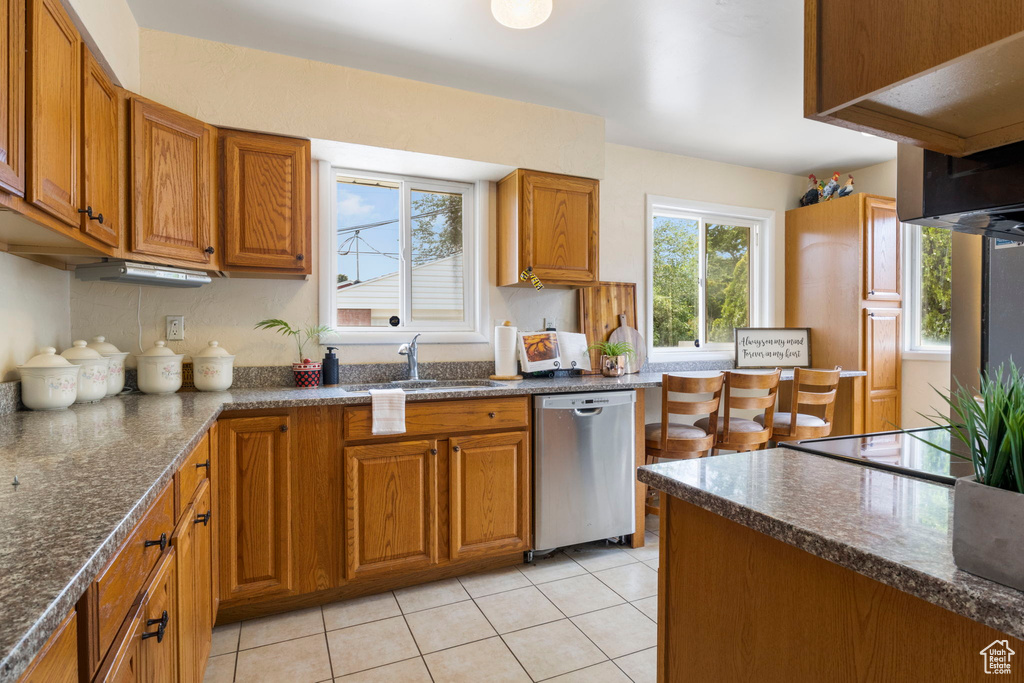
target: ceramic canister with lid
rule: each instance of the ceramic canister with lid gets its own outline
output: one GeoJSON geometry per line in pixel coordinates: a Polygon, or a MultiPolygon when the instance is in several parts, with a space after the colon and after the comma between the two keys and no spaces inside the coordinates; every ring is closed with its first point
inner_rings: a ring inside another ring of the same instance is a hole
{"type": "Polygon", "coordinates": [[[175,354],[171,349],[166,347],[166,341],[160,340],[142,354],[136,356],[138,368],[138,387],[143,393],[154,394],[172,393],[178,391],[182,385],[182,364],[185,354],[175,354]]]}
{"type": "Polygon", "coordinates": [[[198,353],[193,355],[194,377],[194,386],[201,391],[225,391],[230,388],[233,380],[233,363],[235,356],[231,355],[215,341],[210,341],[207,348],[198,353]]]}
{"type": "Polygon", "coordinates": [[[97,401],[107,396],[107,376],[109,364],[109,359],[105,358],[96,350],[88,348],[86,340],[76,340],[71,347],[65,350],[61,355],[73,364],[81,366],[81,370],[78,378],[78,386],[76,403],[83,403],[97,401]]]}
{"type": "Polygon", "coordinates": [[[40,353],[18,368],[21,378],[22,402],[31,410],[54,410],[66,408],[76,401],[78,377],[81,368],[61,356],[57,355],[54,347],[40,348],[40,353]]]}
{"type": "Polygon", "coordinates": [[[124,367],[125,359],[130,353],[119,351],[115,345],[105,341],[105,336],[95,336],[87,346],[98,352],[103,356],[109,359],[109,364],[107,378],[107,396],[120,393],[124,386],[124,367]]]}

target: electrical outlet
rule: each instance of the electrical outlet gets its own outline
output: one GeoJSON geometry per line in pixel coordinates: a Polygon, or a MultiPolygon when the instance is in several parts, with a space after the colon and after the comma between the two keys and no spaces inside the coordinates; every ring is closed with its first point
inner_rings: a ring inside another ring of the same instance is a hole
{"type": "Polygon", "coordinates": [[[166,334],[165,336],[167,341],[182,341],[185,339],[184,326],[184,315],[168,315],[166,318],[166,334]]]}
{"type": "Polygon", "coordinates": [[[553,317],[543,317],[543,329],[547,329],[551,328],[553,329],[557,329],[557,319],[553,317]]]}

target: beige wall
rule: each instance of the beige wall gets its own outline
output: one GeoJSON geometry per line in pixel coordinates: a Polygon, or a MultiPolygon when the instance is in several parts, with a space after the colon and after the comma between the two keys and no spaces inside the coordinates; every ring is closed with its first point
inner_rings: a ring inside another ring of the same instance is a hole
{"type": "Polygon", "coordinates": [[[60,351],[70,345],[69,273],[15,256],[0,252],[0,382],[18,379],[16,366],[23,363],[36,353],[39,347],[54,346],[60,351]]]}
{"type": "Polygon", "coordinates": [[[141,31],[141,94],[215,125],[375,146],[600,178],[604,168],[604,118],[278,54],[145,29],[141,31]]]}
{"type": "Polygon", "coordinates": [[[125,0],[62,0],[93,52],[122,87],[137,93],[140,86],[139,27],[125,0]]]}

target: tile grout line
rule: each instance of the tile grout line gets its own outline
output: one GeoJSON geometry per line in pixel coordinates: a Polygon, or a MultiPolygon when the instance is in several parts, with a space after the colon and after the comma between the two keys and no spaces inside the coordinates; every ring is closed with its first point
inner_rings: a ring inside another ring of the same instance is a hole
{"type": "Polygon", "coordinates": [[[321,621],[324,631],[325,644],[327,649],[329,669],[331,676],[330,681],[334,681],[335,678],[333,668],[333,658],[331,655],[331,651],[330,642],[327,633],[326,620],[323,608],[323,605],[320,605],[320,611],[321,621]]]}
{"type": "Polygon", "coordinates": [[[475,599],[473,599],[474,604],[505,648],[513,657],[522,670],[531,681],[535,680],[520,660],[516,654],[504,639],[503,634],[499,633],[493,624],[479,605],[477,604],[475,599]]]}

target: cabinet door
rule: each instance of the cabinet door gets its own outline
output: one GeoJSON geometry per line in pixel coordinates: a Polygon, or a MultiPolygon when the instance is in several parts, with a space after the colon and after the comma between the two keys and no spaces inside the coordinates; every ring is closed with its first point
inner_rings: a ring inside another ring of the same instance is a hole
{"type": "Polygon", "coordinates": [[[120,94],[87,47],[82,44],[82,123],[81,206],[92,210],[92,218],[88,212],[80,215],[82,229],[86,234],[114,247],[119,246],[121,224],[120,193],[119,124],[120,94]]]}
{"type": "Polygon", "coordinates": [[[312,261],[310,249],[310,141],[237,131],[221,131],[223,219],[224,265],[230,267],[269,269],[298,273],[310,273],[312,261]]]}
{"type": "Polygon", "coordinates": [[[594,180],[526,171],[523,176],[521,240],[522,268],[532,267],[535,274],[543,281],[553,284],[596,284],[598,280],[598,215],[599,207],[598,182],[594,180]]]}
{"type": "Polygon", "coordinates": [[[867,308],[865,312],[865,368],[867,372],[866,383],[866,412],[864,428],[866,432],[887,431],[900,428],[901,416],[900,385],[901,381],[901,310],[896,308],[867,308]]]}
{"type": "Polygon", "coordinates": [[[427,568],[437,562],[438,532],[438,513],[437,468],[440,446],[435,439],[345,447],[348,557],[348,578],[427,568]]]}
{"type": "Polygon", "coordinates": [[[77,636],[77,620],[76,613],[73,609],[57,628],[44,645],[42,649],[19,680],[22,683],[76,683],[78,679],[77,636]]]}
{"type": "Polygon", "coordinates": [[[148,682],[178,680],[178,640],[181,626],[178,622],[177,605],[176,550],[172,547],[167,550],[143,596],[140,606],[140,615],[142,632],[139,637],[142,680],[148,682]]]}
{"type": "Polygon", "coordinates": [[[452,437],[450,441],[450,545],[452,560],[527,550],[530,546],[530,461],[527,432],[515,432],[480,436],[452,437]]]}
{"type": "Polygon", "coordinates": [[[131,125],[131,174],[133,194],[131,224],[131,252],[209,265],[214,252],[212,167],[214,150],[212,129],[204,123],[161,105],[139,98],[132,98],[130,107],[131,125]]]}
{"type": "Polygon", "coordinates": [[[223,602],[284,593],[291,590],[292,545],[290,483],[291,471],[291,452],[287,431],[291,422],[287,415],[228,419],[220,422],[219,477],[219,511],[218,520],[221,597],[223,602]]]}
{"type": "Polygon", "coordinates": [[[26,101],[25,82],[25,0],[0,0],[0,35],[3,39],[0,43],[5,48],[0,48],[0,188],[19,196],[24,196],[25,180],[25,105],[26,101]]]}
{"type": "Polygon", "coordinates": [[[901,301],[901,265],[900,260],[901,238],[901,228],[896,212],[894,202],[869,196],[865,200],[865,299],[875,301],[901,301]]]}
{"type": "Polygon", "coordinates": [[[212,587],[211,556],[211,532],[210,485],[204,481],[191,502],[183,512],[172,540],[177,554],[177,617],[179,642],[178,651],[178,668],[182,683],[202,680],[211,640],[213,623],[211,609],[212,587]]]}
{"type": "Polygon", "coordinates": [[[98,683],[140,683],[144,680],[141,659],[141,635],[144,623],[142,619],[140,606],[136,606],[135,610],[123,623],[114,641],[112,648],[94,680],[98,683]]]}
{"type": "Polygon", "coordinates": [[[34,205],[71,226],[78,227],[80,123],[81,85],[81,39],[58,0],[29,0],[28,95],[30,104],[28,118],[29,143],[28,148],[29,170],[27,199],[34,205]]]}

